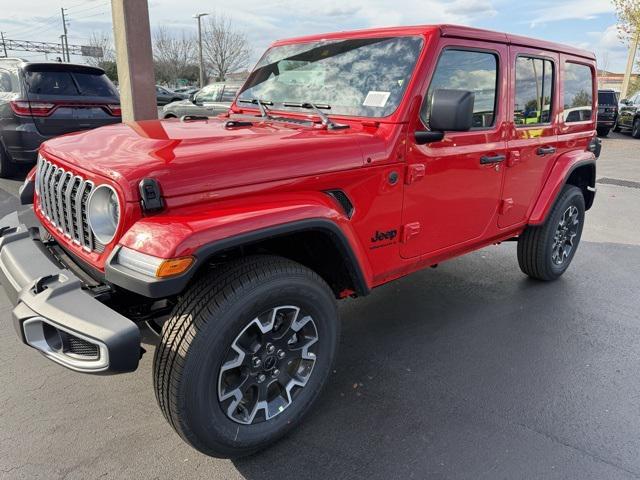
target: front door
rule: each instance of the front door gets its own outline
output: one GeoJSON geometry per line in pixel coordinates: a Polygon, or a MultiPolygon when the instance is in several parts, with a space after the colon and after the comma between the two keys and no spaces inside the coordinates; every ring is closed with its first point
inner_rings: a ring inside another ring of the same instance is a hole
{"type": "Polygon", "coordinates": [[[489,229],[494,228],[499,204],[503,165],[506,158],[506,146],[504,130],[505,116],[504,98],[507,86],[507,74],[504,67],[508,52],[504,45],[473,41],[473,46],[464,45],[454,39],[447,39],[441,44],[438,63],[428,85],[417,129],[429,129],[430,97],[436,89],[470,90],[475,93],[473,128],[465,132],[446,132],[442,141],[421,145],[417,144],[413,135],[409,135],[407,159],[409,172],[406,179],[401,255],[405,258],[433,254],[470,243],[483,237],[489,229]]]}
{"type": "Polygon", "coordinates": [[[514,71],[510,83],[511,96],[510,117],[513,127],[511,137],[508,142],[509,150],[509,157],[505,165],[505,177],[500,216],[497,222],[500,228],[508,227],[526,220],[529,210],[533,205],[557,157],[557,146],[558,102],[559,98],[557,84],[559,59],[557,54],[551,52],[542,54],[537,50],[511,46],[510,51],[510,63],[514,71]]]}

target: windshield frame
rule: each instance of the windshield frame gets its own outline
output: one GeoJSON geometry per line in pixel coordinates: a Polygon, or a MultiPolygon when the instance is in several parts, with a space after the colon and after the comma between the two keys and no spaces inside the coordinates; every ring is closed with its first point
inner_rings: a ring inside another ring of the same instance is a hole
{"type": "MultiPolygon", "coordinates": [[[[290,41],[279,41],[274,43],[267,48],[251,71],[249,76],[238,92],[237,96],[231,106],[231,113],[250,111],[258,111],[258,107],[250,106],[243,102],[238,103],[242,94],[247,88],[252,75],[267,56],[274,48],[291,45],[297,45],[316,44],[322,41],[331,42],[336,42],[352,40],[375,39],[418,38],[421,42],[417,56],[404,90],[394,110],[384,116],[371,116],[334,113],[330,110],[324,112],[332,118],[359,121],[370,121],[392,123],[397,121],[397,117],[401,116],[406,108],[407,98],[414,89],[417,81],[419,83],[419,73],[422,69],[423,61],[430,47],[431,32],[426,31],[401,33],[382,31],[374,34],[363,33],[346,36],[327,36],[323,38],[311,38],[298,41],[294,39],[290,41]]],[[[281,107],[286,101],[269,107],[270,112],[275,112],[293,117],[300,117],[307,118],[318,116],[314,113],[295,108],[281,107]]]]}

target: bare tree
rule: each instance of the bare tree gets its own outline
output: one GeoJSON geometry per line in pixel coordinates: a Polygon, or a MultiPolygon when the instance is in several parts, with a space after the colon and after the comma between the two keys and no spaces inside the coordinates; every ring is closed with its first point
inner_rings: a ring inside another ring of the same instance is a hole
{"type": "Polygon", "coordinates": [[[153,52],[156,69],[157,80],[172,84],[176,84],[178,79],[192,76],[195,61],[195,42],[193,37],[187,35],[183,32],[179,35],[174,35],[167,27],[160,27],[155,30],[153,38],[153,52]]]}
{"type": "Polygon", "coordinates": [[[101,68],[105,71],[106,75],[113,81],[117,81],[117,72],[115,48],[111,37],[108,33],[102,32],[97,33],[93,32],[89,40],[89,46],[93,47],[97,47],[101,49],[102,55],[98,57],[86,57],[86,61],[89,65],[101,68]]]}
{"type": "Polygon", "coordinates": [[[102,68],[105,62],[115,62],[115,52],[113,42],[110,35],[108,33],[102,32],[97,33],[93,32],[89,40],[89,46],[100,48],[102,51],[102,56],[98,57],[87,57],[86,61],[90,65],[102,68]]]}
{"type": "Polygon", "coordinates": [[[227,75],[247,67],[249,62],[251,51],[247,37],[243,32],[234,29],[231,19],[225,15],[213,14],[204,25],[203,32],[203,55],[208,68],[211,72],[216,81],[224,81],[227,75]]]}

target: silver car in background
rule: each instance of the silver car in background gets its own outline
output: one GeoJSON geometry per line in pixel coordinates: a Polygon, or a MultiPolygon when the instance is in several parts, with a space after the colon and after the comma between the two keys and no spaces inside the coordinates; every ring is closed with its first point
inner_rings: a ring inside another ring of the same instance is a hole
{"type": "Polygon", "coordinates": [[[229,109],[239,90],[242,85],[241,83],[214,83],[204,87],[190,96],[189,99],[172,102],[163,107],[161,115],[162,118],[179,118],[186,115],[203,116],[216,116],[227,111],[229,109]]]}

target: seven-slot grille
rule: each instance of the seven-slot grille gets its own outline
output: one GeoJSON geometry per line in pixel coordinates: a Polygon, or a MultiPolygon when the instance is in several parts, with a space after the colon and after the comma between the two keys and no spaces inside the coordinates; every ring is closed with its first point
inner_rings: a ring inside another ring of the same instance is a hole
{"type": "Polygon", "coordinates": [[[87,214],[87,204],[89,195],[94,186],[93,182],[86,180],[80,176],[70,173],[39,156],[36,174],[36,189],[39,199],[39,208],[50,224],[74,242],[80,245],[87,251],[96,251],[100,253],[104,251],[104,246],[96,240],[88,223],[87,214]]]}

